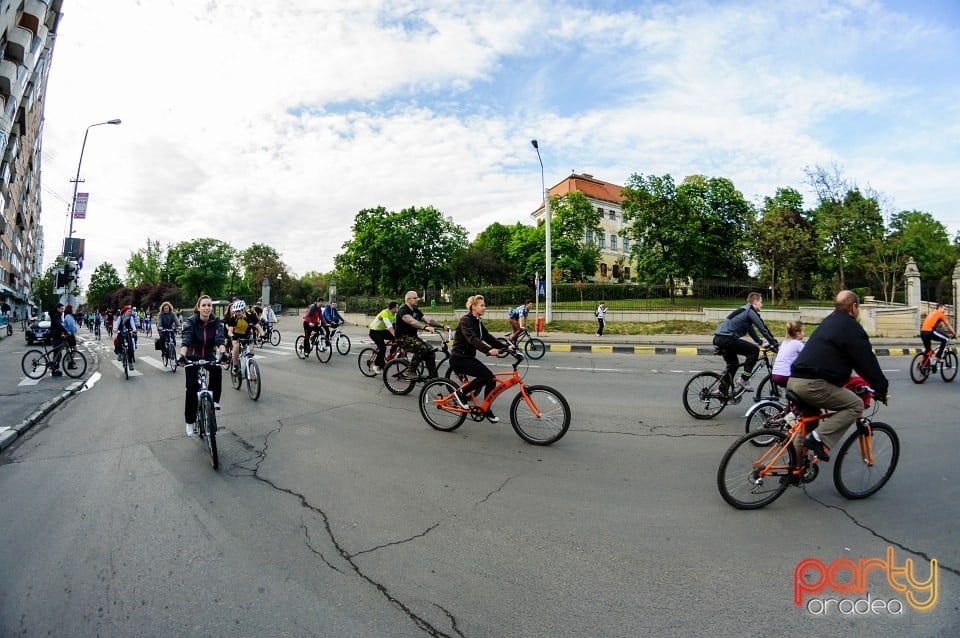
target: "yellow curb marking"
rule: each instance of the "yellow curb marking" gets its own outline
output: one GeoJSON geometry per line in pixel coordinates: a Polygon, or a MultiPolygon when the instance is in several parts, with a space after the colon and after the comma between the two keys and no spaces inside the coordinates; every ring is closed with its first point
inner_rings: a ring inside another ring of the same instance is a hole
{"type": "Polygon", "coordinates": [[[605,345],[593,345],[590,350],[595,353],[613,353],[613,346],[605,345]]]}
{"type": "Polygon", "coordinates": [[[550,344],[549,348],[553,352],[571,352],[571,344],[550,344]]]}
{"type": "Polygon", "coordinates": [[[676,347],[676,355],[697,355],[699,350],[695,347],[676,347]]]}
{"type": "Polygon", "coordinates": [[[634,346],[634,354],[639,355],[652,355],[656,354],[656,348],[647,346],[646,347],[640,346],[634,346]]]}

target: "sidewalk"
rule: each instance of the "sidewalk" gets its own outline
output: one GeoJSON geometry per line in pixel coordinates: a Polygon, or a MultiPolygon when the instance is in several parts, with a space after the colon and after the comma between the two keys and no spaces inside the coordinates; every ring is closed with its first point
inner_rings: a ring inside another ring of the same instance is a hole
{"type": "MultiPolygon", "coordinates": [[[[27,379],[21,370],[21,359],[26,351],[37,346],[27,346],[23,333],[19,329],[15,329],[14,335],[0,337],[0,367],[4,372],[0,376],[0,395],[3,399],[0,415],[0,450],[4,449],[68,398],[83,388],[85,379],[72,379],[66,376],[55,378],[48,373],[44,378],[37,380],[27,379]]],[[[88,362],[87,379],[97,368],[98,360],[89,353],[85,352],[88,362]]]]}

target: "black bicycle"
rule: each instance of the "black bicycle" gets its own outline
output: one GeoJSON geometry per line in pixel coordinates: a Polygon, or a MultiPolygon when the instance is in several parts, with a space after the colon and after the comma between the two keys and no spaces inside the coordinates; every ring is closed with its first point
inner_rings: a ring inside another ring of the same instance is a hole
{"type": "Polygon", "coordinates": [[[177,360],[175,333],[175,329],[167,329],[159,328],[160,337],[159,338],[162,360],[164,367],[169,368],[171,372],[175,373],[178,367],[177,360]]]}
{"type": "Polygon", "coordinates": [[[198,407],[196,423],[197,433],[205,443],[210,456],[213,469],[219,469],[219,460],[216,438],[217,424],[213,398],[213,394],[208,385],[209,379],[209,368],[220,365],[216,361],[202,359],[181,364],[185,367],[198,367],[198,407]]]}
{"type": "MultiPolygon", "coordinates": [[[[332,348],[327,341],[324,331],[319,328],[315,328],[310,335],[310,346],[318,361],[325,363],[329,361],[332,356],[332,348]]],[[[304,352],[303,348],[304,342],[304,335],[299,335],[295,343],[295,352],[298,358],[302,360],[309,358],[309,353],[304,352]]]]}
{"type": "MultiPolygon", "coordinates": [[[[682,398],[685,409],[693,417],[699,419],[710,419],[720,414],[727,404],[739,404],[746,392],[735,383],[736,370],[732,376],[726,369],[723,373],[712,371],[704,371],[693,376],[684,387],[682,398]]],[[[757,401],[766,396],[772,397],[779,402],[783,389],[773,383],[770,373],[771,367],[770,354],[777,351],[766,343],[760,350],[758,361],[752,372],[751,377],[756,378],[758,372],[765,369],[767,373],[760,382],[754,395],[757,401]]],[[[719,347],[714,354],[721,354],[719,347]]],[[[743,368],[741,363],[737,370],[743,368]]]]}
{"type": "Polygon", "coordinates": [[[30,349],[22,356],[21,365],[24,374],[28,377],[34,379],[40,379],[47,373],[48,369],[55,370],[60,369],[72,378],[81,378],[87,370],[87,361],[84,354],[65,341],[58,346],[50,350],[44,342],[43,349],[30,349]]]}
{"type": "Polygon", "coordinates": [[[125,377],[125,379],[129,379],[129,373],[132,368],[133,334],[129,329],[121,329],[118,334],[118,338],[120,353],[117,355],[120,359],[125,377]]]}
{"type": "MultiPolygon", "coordinates": [[[[398,395],[405,395],[410,393],[418,382],[424,382],[434,377],[430,376],[426,363],[422,356],[415,367],[411,367],[411,359],[406,356],[393,358],[383,369],[382,376],[384,384],[391,393],[398,395]]],[[[440,333],[436,333],[441,339],[440,345],[432,348],[432,353],[442,352],[443,356],[436,359],[437,377],[444,377],[444,367],[449,365],[450,352],[449,343],[452,337],[452,330],[446,327],[447,333],[445,340],[440,333]]]]}

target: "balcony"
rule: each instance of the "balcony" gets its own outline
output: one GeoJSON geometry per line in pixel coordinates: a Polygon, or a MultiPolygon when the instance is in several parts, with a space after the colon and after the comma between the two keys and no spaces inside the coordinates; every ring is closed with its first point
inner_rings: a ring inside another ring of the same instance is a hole
{"type": "Polygon", "coordinates": [[[25,0],[23,11],[20,20],[20,25],[31,30],[35,34],[37,33],[39,26],[46,22],[47,14],[49,8],[47,3],[40,0],[25,0]]]}
{"type": "Polygon", "coordinates": [[[28,52],[30,52],[33,44],[34,37],[34,33],[27,29],[22,27],[16,27],[8,32],[8,39],[5,51],[5,57],[13,59],[19,63],[23,62],[28,52]]]}
{"type": "Polygon", "coordinates": [[[13,96],[15,103],[19,101],[29,75],[26,68],[15,61],[5,58],[0,63],[0,94],[7,96],[13,96]]]}

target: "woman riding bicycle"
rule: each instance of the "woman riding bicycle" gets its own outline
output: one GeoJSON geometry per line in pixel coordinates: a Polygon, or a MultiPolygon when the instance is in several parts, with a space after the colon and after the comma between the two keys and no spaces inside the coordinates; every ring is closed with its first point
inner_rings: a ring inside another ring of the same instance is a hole
{"type": "MultiPolygon", "coordinates": [[[[481,320],[486,308],[484,297],[480,295],[473,295],[467,301],[466,306],[468,313],[462,316],[454,335],[450,362],[453,372],[474,378],[463,388],[456,391],[455,395],[462,408],[468,407],[470,394],[483,387],[485,397],[496,385],[493,372],[476,358],[476,351],[480,350],[489,356],[498,356],[504,345],[484,328],[481,320]]],[[[487,419],[493,423],[499,422],[499,418],[495,416],[493,412],[488,410],[487,419]]]]}
{"type": "MultiPolygon", "coordinates": [[[[220,319],[213,314],[213,302],[209,296],[203,295],[198,300],[195,306],[193,315],[184,322],[181,340],[179,363],[186,363],[187,356],[193,360],[210,360],[219,352],[222,361],[227,358],[225,346],[224,327],[220,319]]],[[[187,436],[193,436],[197,416],[199,383],[198,376],[198,367],[185,367],[186,391],[184,413],[186,425],[185,429],[187,436]]],[[[222,370],[220,366],[211,365],[207,368],[209,372],[209,388],[213,395],[214,408],[218,410],[222,391],[222,370]]]]}

